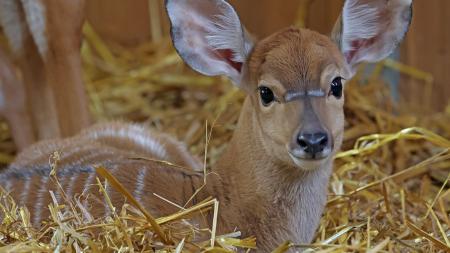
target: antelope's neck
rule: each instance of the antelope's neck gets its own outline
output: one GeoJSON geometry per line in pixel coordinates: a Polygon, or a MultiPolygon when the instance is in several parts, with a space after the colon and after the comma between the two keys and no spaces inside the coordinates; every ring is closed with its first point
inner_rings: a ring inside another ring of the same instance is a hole
{"type": "Polygon", "coordinates": [[[211,183],[212,191],[217,193],[220,198],[222,225],[230,229],[237,228],[247,236],[259,234],[258,243],[259,247],[266,243],[271,246],[281,243],[289,238],[297,243],[309,243],[312,239],[320,218],[326,199],[326,190],[331,168],[331,162],[323,167],[311,172],[305,172],[281,162],[266,152],[261,141],[260,129],[248,98],[243,107],[237,128],[227,149],[214,168],[218,176],[211,183]]]}

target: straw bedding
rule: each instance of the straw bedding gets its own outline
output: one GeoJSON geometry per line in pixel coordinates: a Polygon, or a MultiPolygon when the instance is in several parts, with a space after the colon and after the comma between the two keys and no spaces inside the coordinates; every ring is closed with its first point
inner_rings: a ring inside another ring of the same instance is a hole
{"type": "MultiPolygon", "coordinates": [[[[305,248],[311,252],[450,252],[450,191],[448,186],[450,162],[450,105],[446,112],[417,116],[399,112],[385,84],[378,78],[379,74],[376,70],[369,77],[358,75],[346,86],[346,130],[343,152],[338,153],[329,186],[329,200],[314,241],[311,245],[298,245],[288,240],[273,252],[285,252],[289,247],[305,248]]],[[[174,135],[187,144],[192,153],[205,158],[207,171],[224,149],[232,134],[244,96],[225,79],[200,76],[187,69],[166,40],[156,43],[146,43],[135,48],[126,50],[118,46],[106,46],[87,24],[84,30],[86,37],[82,50],[87,87],[91,103],[91,111],[97,120],[123,119],[138,122],[174,135]]],[[[189,222],[189,218],[207,212],[217,212],[219,207],[216,199],[209,199],[187,210],[180,208],[180,212],[167,217],[152,217],[102,168],[98,168],[98,190],[104,192],[105,179],[128,199],[128,204],[122,207],[115,207],[115,213],[108,217],[93,217],[82,204],[87,194],[50,205],[51,215],[39,230],[30,227],[29,214],[26,207],[20,207],[3,191],[0,197],[0,211],[3,218],[0,227],[0,252],[27,252],[31,251],[76,252],[134,251],[139,252],[235,252],[240,248],[245,250],[255,248],[255,238],[240,238],[239,232],[233,231],[226,235],[215,235],[215,227],[201,228],[189,222]]],[[[1,144],[5,162],[13,152],[8,131],[3,122],[0,133],[1,144]]],[[[58,156],[54,155],[51,160],[53,168],[57,170],[58,156]]],[[[389,66],[399,67],[392,62],[384,62],[376,67],[389,66]]],[[[419,71],[408,70],[410,75],[421,76],[419,71]]],[[[58,184],[57,177],[53,176],[54,183],[58,184]]]]}

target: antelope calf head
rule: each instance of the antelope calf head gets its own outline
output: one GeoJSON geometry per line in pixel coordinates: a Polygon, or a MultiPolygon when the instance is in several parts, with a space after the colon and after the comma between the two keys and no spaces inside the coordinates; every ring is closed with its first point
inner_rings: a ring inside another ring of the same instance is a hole
{"type": "Polygon", "coordinates": [[[195,70],[209,76],[224,75],[230,78],[236,85],[247,93],[250,107],[259,123],[258,129],[254,129],[266,152],[278,160],[304,170],[310,170],[318,168],[332,157],[342,142],[344,121],[343,110],[345,81],[351,79],[355,72],[356,65],[361,62],[376,62],[388,56],[402,39],[408,29],[411,18],[411,0],[346,0],[342,13],[336,24],[331,37],[324,36],[313,31],[293,27],[282,30],[260,41],[255,40],[241,24],[238,16],[230,4],[223,0],[198,1],[194,0],[167,0],[166,5],[171,22],[173,42],[178,52],[187,64],[195,70]]]}

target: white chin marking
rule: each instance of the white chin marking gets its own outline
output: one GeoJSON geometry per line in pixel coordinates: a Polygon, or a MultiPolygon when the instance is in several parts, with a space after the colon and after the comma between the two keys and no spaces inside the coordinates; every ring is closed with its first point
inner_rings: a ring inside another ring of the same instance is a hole
{"type": "Polygon", "coordinates": [[[326,160],[327,159],[315,160],[306,160],[300,159],[296,157],[289,153],[289,155],[294,163],[301,169],[307,171],[309,171],[317,169],[322,165],[324,160],[326,160]]]}
{"type": "Polygon", "coordinates": [[[297,166],[302,167],[300,160],[289,153],[289,155],[293,161],[297,166]]]}

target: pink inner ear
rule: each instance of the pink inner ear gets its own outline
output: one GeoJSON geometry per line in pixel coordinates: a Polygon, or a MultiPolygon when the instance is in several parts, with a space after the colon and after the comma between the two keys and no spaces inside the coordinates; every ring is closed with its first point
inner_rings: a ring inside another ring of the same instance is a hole
{"type": "Polygon", "coordinates": [[[236,62],[232,60],[233,56],[233,51],[229,49],[219,49],[214,51],[218,56],[219,58],[224,60],[232,67],[240,73],[242,68],[243,63],[239,62],[236,62]]]}
{"type": "Polygon", "coordinates": [[[351,63],[354,58],[360,51],[366,49],[364,48],[368,48],[374,44],[377,38],[378,37],[372,37],[374,38],[366,39],[362,39],[354,40],[351,42],[351,46],[352,50],[349,51],[344,54],[345,57],[348,63],[351,63]]]}

